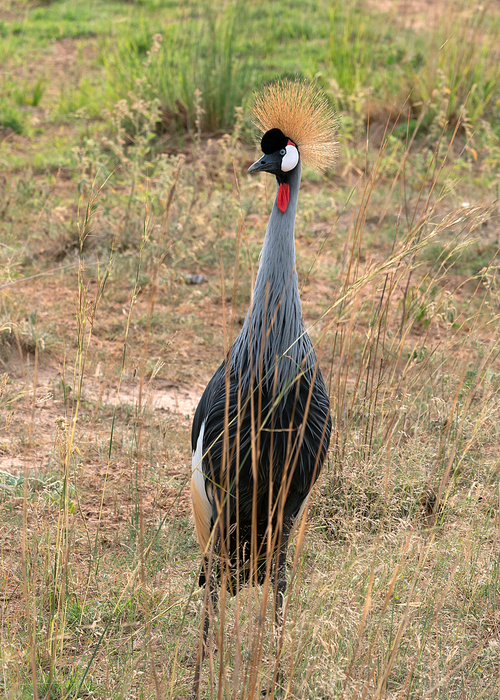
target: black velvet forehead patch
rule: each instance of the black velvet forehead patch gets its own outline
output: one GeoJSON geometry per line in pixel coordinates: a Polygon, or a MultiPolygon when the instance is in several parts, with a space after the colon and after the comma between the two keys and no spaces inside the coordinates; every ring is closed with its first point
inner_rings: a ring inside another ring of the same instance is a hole
{"type": "Polygon", "coordinates": [[[261,141],[261,148],[264,154],[270,154],[287,147],[288,139],[279,128],[273,128],[264,134],[261,141]]]}

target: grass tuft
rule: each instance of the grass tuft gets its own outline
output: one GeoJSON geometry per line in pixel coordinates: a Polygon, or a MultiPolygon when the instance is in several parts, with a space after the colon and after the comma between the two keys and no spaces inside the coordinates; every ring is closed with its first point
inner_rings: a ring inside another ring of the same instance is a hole
{"type": "Polygon", "coordinates": [[[115,99],[136,91],[139,84],[145,82],[145,95],[158,101],[161,112],[162,128],[166,131],[177,128],[191,131],[197,128],[210,131],[226,130],[234,125],[236,110],[251,93],[254,83],[251,57],[240,52],[237,47],[245,31],[245,10],[243,4],[230,4],[221,14],[204,2],[191,17],[187,16],[182,23],[169,26],[163,34],[122,37],[117,44],[113,41],[104,45],[101,54],[109,80],[107,94],[115,99]]]}

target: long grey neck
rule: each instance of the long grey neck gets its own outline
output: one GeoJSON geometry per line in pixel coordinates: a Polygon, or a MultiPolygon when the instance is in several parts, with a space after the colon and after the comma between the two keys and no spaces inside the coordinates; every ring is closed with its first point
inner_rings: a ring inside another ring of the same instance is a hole
{"type": "Polygon", "coordinates": [[[309,343],[309,338],[303,337],[304,329],[296,268],[294,231],[301,172],[300,162],[288,177],[289,191],[289,201],[285,213],[280,211],[275,200],[267,228],[251,305],[241,332],[236,342],[242,346],[251,347],[251,365],[255,368],[263,364],[264,374],[272,372],[277,359],[287,354],[288,360],[279,359],[278,387],[284,386],[296,372],[303,355],[304,343],[309,343]]]}
{"type": "Polygon", "coordinates": [[[290,176],[288,182],[290,190],[288,207],[284,213],[279,210],[276,196],[268,224],[261,254],[261,258],[253,295],[253,311],[266,308],[266,298],[268,309],[272,301],[276,307],[281,298],[281,305],[290,294],[298,297],[298,283],[296,270],[294,230],[301,173],[301,166],[300,161],[290,176]]]}

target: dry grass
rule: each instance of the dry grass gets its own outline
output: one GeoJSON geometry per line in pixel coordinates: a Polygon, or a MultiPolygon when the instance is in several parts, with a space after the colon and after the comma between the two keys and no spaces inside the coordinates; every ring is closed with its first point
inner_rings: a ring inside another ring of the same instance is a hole
{"type": "MultiPolygon", "coordinates": [[[[143,213],[133,203],[127,215],[145,221],[130,254],[119,254],[121,218],[111,247],[105,243],[112,218],[103,205],[114,182],[86,194],[89,204],[80,217],[77,267],[63,272],[56,287],[40,277],[18,286],[17,303],[26,308],[36,289],[38,310],[29,338],[20,323],[10,323],[2,354],[8,375],[2,386],[3,444],[2,564],[3,568],[2,661],[5,697],[187,697],[195,660],[201,599],[195,583],[199,557],[193,536],[185,489],[189,468],[189,419],[199,391],[222,355],[229,318],[243,318],[273,187],[267,182],[234,178],[247,156],[234,139],[213,143],[196,142],[188,161],[170,160],[148,182],[150,196],[161,193],[143,213]],[[232,283],[238,225],[242,227],[242,249],[236,265],[236,298],[226,298],[232,283]],[[54,341],[49,349],[42,346],[43,313],[49,313],[54,341]],[[209,285],[185,285],[182,275],[203,272],[209,285]],[[169,412],[154,410],[171,381],[169,412]],[[110,263],[94,263],[107,249],[110,263]]],[[[441,167],[428,170],[409,200],[395,195],[396,231],[392,236],[378,218],[373,232],[372,213],[388,210],[371,196],[385,183],[380,174],[383,150],[343,211],[326,215],[316,206],[322,186],[304,182],[298,237],[298,262],[305,313],[330,385],[335,430],[330,457],[315,493],[305,539],[302,531],[294,551],[281,659],[287,697],[314,698],[493,697],[498,689],[498,475],[499,362],[497,261],[471,276],[457,271],[496,210],[486,202],[450,210],[440,185],[441,167]]],[[[261,687],[277,688],[270,626],[255,624],[266,604],[266,590],[246,588],[234,600],[224,599],[214,631],[218,651],[205,666],[204,692],[207,697],[257,697],[261,687]]],[[[122,195],[130,201],[138,184],[130,157],[128,189],[121,180],[122,195]]],[[[5,288],[4,319],[13,305],[12,287],[5,288]]],[[[405,173],[407,153],[392,190],[398,194],[405,173]]]]}

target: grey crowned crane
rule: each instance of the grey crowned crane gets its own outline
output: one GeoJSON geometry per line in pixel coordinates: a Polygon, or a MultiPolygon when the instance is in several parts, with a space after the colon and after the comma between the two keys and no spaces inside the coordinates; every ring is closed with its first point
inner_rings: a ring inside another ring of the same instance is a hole
{"type": "Polygon", "coordinates": [[[198,540],[203,554],[203,563],[199,583],[206,588],[202,627],[203,638],[198,655],[193,691],[193,698],[199,697],[200,674],[209,627],[210,607],[215,607],[217,579],[221,580],[233,595],[245,582],[262,583],[274,556],[275,624],[281,627],[283,601],[286,588],[286,560],[288,540],[293,525],[302,512],[327,454],[331,430],[329,398],[313,347],[304,327],[296,268],[294,231],[302,161],[321,170],[333,164],[337,149],[335,116],[324,97],[312,87],[298,81],[287,81],[268,86],[255,100],[254,117],[263,134],[261,144],[264,155],[248,169],[248,173],[267,172],[276,176],[277,193],[267,228],[251,304],[242,328],[227,356],[205,389],[196,411],[192,429],[193,467],[191,485],[192,504],[198,540]]]}

